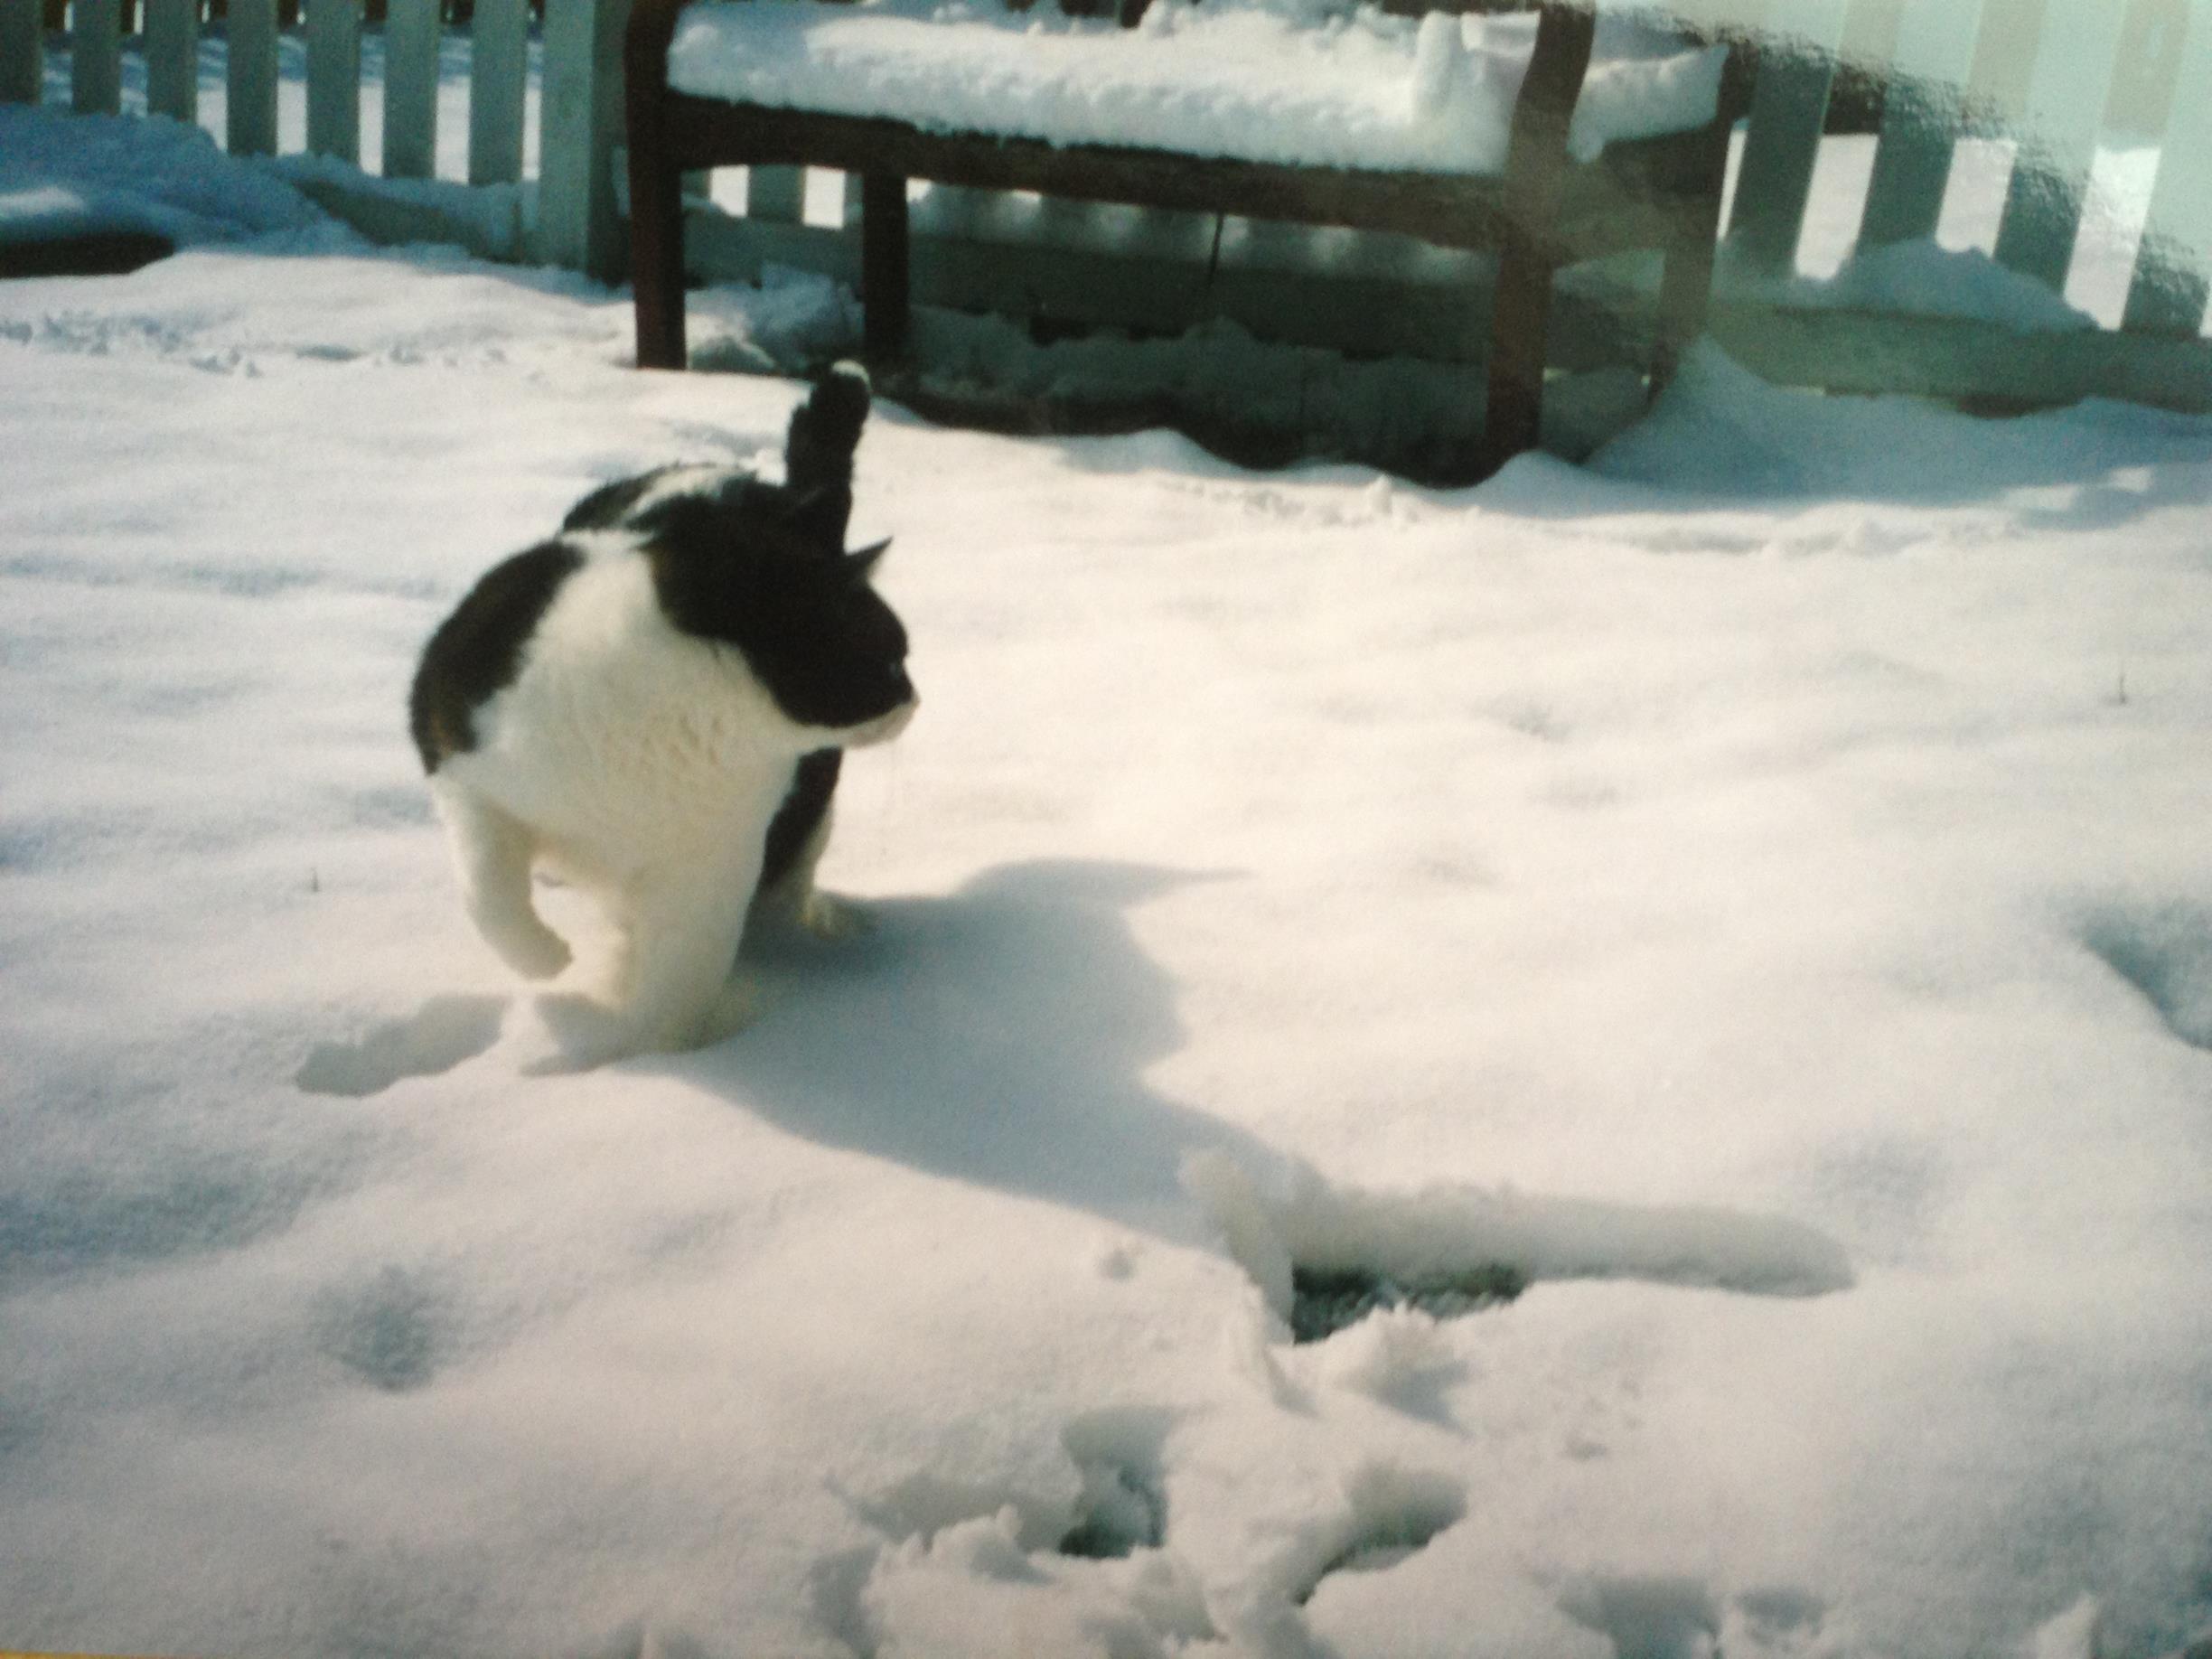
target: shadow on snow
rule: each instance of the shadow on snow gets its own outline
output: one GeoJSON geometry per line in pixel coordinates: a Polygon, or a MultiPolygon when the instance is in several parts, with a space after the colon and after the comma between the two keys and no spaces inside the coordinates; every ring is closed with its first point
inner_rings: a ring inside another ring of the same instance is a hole
{"type": "Polygon", "coordinates": [[[685,1061],[687,1071],[769,1122],[818,1142],[858,1150],[933,1174],[1083,1209],[1147,1231],[1188,1238],[1196,1220],[1178,1181],[1182,1160],[1191,1151],[1220,1150],[1249,1167],[1278,1164],[1279,1157],[1245,1131],[1153,1092],[1143,1071],[1183,1044],[1173,982],[1137,943],[1127,917],[1131,909],[1204,876],[1108,862],[1052,861],[1002,867],[979,874],[950,896],[871,902],[868,934],[828,947],[798,941],[770,948],[757,964],[773,1002],[763,1020],[726,1049],[685,1061]]]}

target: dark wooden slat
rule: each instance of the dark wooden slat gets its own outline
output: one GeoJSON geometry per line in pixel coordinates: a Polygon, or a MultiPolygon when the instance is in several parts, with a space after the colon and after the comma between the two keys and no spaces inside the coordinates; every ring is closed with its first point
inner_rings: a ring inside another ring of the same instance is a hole
{"type": "Polygon", "coordinates": [[[672,95],[666,90],[664,68],[677,12],[676,0],[642,0],[633,7],[623,42],[631,214],[631,261],[636,323],[637,363],[640,368],[683,369],[686,365],[683,238],[680,172],[670,139],[672,95]]]}
{"type": "Polygon", "coordinates": [[[862,262],[861,294],[864,308],[864,351],[871,365],[890,364],[905,352],[910,331],[910,255],[906,177],[872,172],[862,176],[862,262]]]}
{"type": "Polygon", "coordinates": [[[1494,306],[1484,435],[1485,464],[1493,467],[1536,444],[1540,430],[1549,318],[1557,254],[1548,233],[1556,220],[1568,163],[1566,143],[1575,103],[1587,69],[1594,36],[1594,12],[1550,8],[1542,14],[1531,66],[1514,110],[1510,136],[1503,213],[1499,221],[1500,265],[1494,306]]]}

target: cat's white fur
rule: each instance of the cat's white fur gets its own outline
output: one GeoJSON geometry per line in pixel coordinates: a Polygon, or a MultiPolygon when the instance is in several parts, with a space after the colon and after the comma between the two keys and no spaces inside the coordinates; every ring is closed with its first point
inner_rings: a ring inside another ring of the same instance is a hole
{"type": "MultiPolygon", "coordinates": [[[[443,761],[429,785],[448,831],[467,910],[483,935],[518,974],[549,979],[570,966],[569,946],[540,920],[532,900],[532,868],[542,867],[601,899],[620,941],[611,959],[581,971],[576,992],[545,1004],[572,1061],[588,1064],[623,1054],[694,1047],[729,1036],[750,1019],[753,997],[733,972],[771,821],[805,752],[888,741],[912,717],[914,702],[858,727],[831,729],[793,723],[751,672],[738,649],[677,631],[657,604],[649,562],[619,533],[567,537],[587,560],[561,585],[533,633],[516,679],[473,712],[476,746],[443,761]]],[[[803,914],[823,834],[816,835],[782,902],[803,914]]]]}

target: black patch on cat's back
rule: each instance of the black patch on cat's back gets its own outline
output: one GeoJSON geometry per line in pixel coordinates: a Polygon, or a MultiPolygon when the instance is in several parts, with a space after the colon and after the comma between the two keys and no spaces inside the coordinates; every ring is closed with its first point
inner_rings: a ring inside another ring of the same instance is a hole
{"type": "Polygon", "coordinates": [[[680,467],[672,464],[600,486],[579,500],[566,516],[560,528],[563,533],[615,529],[655,484],[680,467]]]}
{"type": "Polygon", "coordinates": [[[425,650],[409,693],[410,730],[426,773],[434,773],[444,759],[476,747],[473,713],[515,680],[525,646],[563,582],[586,562],[582,551],[557,539],[510,558],[486,574],[435,633],[425,650]]]}
{"type": "Polygon", "coordinates": [[[841,769],[842,751],[831,748],[809,753],[798,762],[791,785],[767,830],[762,869],[756,890],[764,892],[779,885],[792,873],[807,844],[827,815],[841,769]]]}

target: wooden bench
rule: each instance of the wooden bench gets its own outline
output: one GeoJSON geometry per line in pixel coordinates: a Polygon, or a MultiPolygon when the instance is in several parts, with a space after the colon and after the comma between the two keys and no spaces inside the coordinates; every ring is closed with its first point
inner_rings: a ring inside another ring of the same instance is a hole
{"type": "MultiPolygon", "coordinates": [[[[1191,154],[1153,131],[1046,136],[958,115],[786,107],[786,101],[840,102],[763,70],[761,85],[727,97],[672,89],[670,55],[685,0],[635,0],[625,42],[626,111],[638,363],[643,368],[685,366],[683,173],[719,165],[813,165],[859,175],[864,353],[878,366],[899,359],[908,333],[908,181],[1407,234],[1446,248],[1495,250],[1499,258],[1487,362],[1486,414],[1480,454],[1466,457],[1465,476],[1478,478],[1538,441],[1554,272],[1569,264],[1625,251],[1658,248],[1664,260],[1652,377],[1654,392],[1704,321],[1729,131],[1742,100],[1715,47],[1695,64],[1714,89],[1682,131],[1607,140],[1592,159],[1587,136],[1570,145],[1570,127],[1590,70],[1596,20],[1587,0],[1489,7],[1536,14],[1525,75],[1503,122],[1503,155],[1482,171],[1396,161],[1384,166],[1281,159],[1256,143],[1251,155],[1191,154]]],[[[774,26],[788,64],[794,5],[828,18],[862,16],[865,9],[828,0],[719,0],[702,15],[744,51],[747,28],[774,26]]],[[[1173,33],[1139,25],[1146,0],[1120,0],[1120,16],[1090,24],[1115,51],[1123,39],[1153,52],[1179,49],[1173,33]]],[[[1457,15],[1375,27],[1421,31],[1417,48],[1431,59],[1429,32],[1448,28],[1447,52],[1469,37],[1457,15]]],[[[1398,11],[1429,12],[1429,0],[1392,0],[1398,11]]],[[[1112,120],[1118,100],[1100,97],[1098,119],[1112,120]]],[[[1526,27],[1484,17],[1473,28],[1526,27]]]]}

